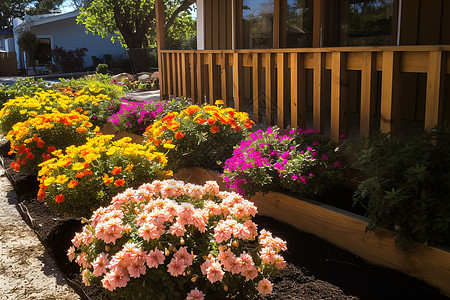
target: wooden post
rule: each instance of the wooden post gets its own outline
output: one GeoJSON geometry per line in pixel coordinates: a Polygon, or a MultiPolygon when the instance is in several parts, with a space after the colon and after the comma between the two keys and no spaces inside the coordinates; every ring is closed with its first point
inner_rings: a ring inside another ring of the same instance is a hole
{"type": "Polygon", "coordinates": [[[228,91],[227,79],[228,77],[228,58],[226,53],[223,53],[222,56],[221,76],[221,85],[222,101],[224,102],[224,106],[227,107],[229,106],[228,95],[227,91],[228,91]]]}
{"type": "Polygon", "coordinates": [[[442,118],[444,90],[445,73],[444,69],[445,63],[445,58],[441,51],[434,51],[429,53],[429,60],[427,76],[426,104],[425,111],[425,129],[429,130],[438,125],[442,118]]]}
{"type": "Polygon", "coordinates": [[[242,46],[243,42],[242,37],[243,39],[242,30],[242,0],[232,0],[233,9],[233,13],[232,18],[234,27],[233,28],[233,41],[234,47],[231,48],[235,49],[240,49],[242,46]]]}
{"type": "Polygon", "coordinates": [[[260,121],[259,114],[259,103],[260,81],[260,70],[261,62],[260,55],[257,53],[253,53],[252,62],[252,69],[253,79],[252,85],[253,95],[253,120],[256,124],[260,121]]]}
{"type": "Polygon", "coordinates": [[[324,106],[322,102],[323,92],[325,82],[324,78],[325,68],[325,55],[320,52],[314,52],[314,61],[313,90],[313,127],[323,132],[324,116],[323,118],[324,110],[324,106]]]}
{"type": "Polygon", "coordinates": [[[284,53],[278,53],[277,56],[277,124],[279,128],[284,128],[285,126],[284,114],[285,86],[286,75],[287,65],[287,61],[284,53]]]}
{"type": "Polygon", "coordinates": [[[286,24],[287,4],[287,0],[274,0],[273,26],[273,48],[280,48],[285,47],[286,35],[286,24]]]}
{"type": "Polygon", "coordinates": [[[182,58],[181,53],[178,53],[176,54],[177,58],[177,70],[176,68],[177,73],[178,89],[177,89],[179,98],[180,97],[183,96],[183,91],[182,86],[183,88],[182,73],[182,64],[181,60],[182,58]]]}
{"type": "Polygon", "coordinates": [[[172,76],[173,83],[172,81],[173,91],[173,96],[179,96],[177,90],[177,61],[176,56],[177,56],[176,52],[171,54],[172,58],[172,66],[171,70],[172,76]]]}
{"type": "Polygon", "coordinates": [[[181,66],[182,70],[181,74],[182,78],[182,96],[187,98],[189,89],[188,90],[189,83],[188,81],[190,77],[185,75],[188,73],[188,63],[186,63],[186,53],[182,52],[184,53],[181,53],[181,66]]]}
{"type": "Polygon", "coordinates": [[[272,90],[272,84],[273,62],[272,55],[269,51],[265,55],[265,66],[266,64],[265,73],[265,89],[266,117],[266,125],[271,127],[272,123],[272,103],[273,99],[272,90]]]}
{"type": "Polygon", "coordinates": [[[164,16],[164,5],[163,0],[156,0],[155,2],[156,20],[157,42],[158,59],[160,63],[159,72],[160,72],[160,100],[164,99],[165,94],[168,91],[164,89],[165,85],[164,78],[164,74],[165,70],[163,70],[162,65],[165,67],[165,65],[161,63],[163,59],[160,51],[165,49],[165,38],[164,23],[165,25],[164,16]]]}
{"type": "Polygon", "coordinates": [[[234,106],[235,110],[240,111],[244,110],[243,109],[243,100],[244,102],[243,93],[243,84],[242,86],[243,73],[242,54],[236,53],[235,52],[233,57],[234,79],[234,106]]]}
{"type": "Polygon", "coordinates": [[[303,55],[299,53],[290,53],[291,59],[291,128],[299,127],[304,128],[306,125],[306,72],[304,66],[303,55]]]}
{"type": "Polygon", "coordinates": [[[215,54],[211,53],[209,54],[208,55],[208,67],[209,81],[208,79],[209,87],[209,102],[210,104],[214,104],[214,96],[215,78],[214,74],[215,58],[215,54]]]}
{"type": "Polygon", "coordinates": [[[204,95],[203,76],[203,54],[199,52],[197,52],[197,72],[196,76],[197,80],[197,86],[198,104],[202,104],[204,99],[204,95]]]}
{"type": "Polygon", "coordinates": [[[347,112],[348,106],[348,76],[346,68],[345,54],[342,52],[332,52],[331,97],[331,137],[334,141],[338,141],[341,134],[348,134],[348,116],[347,112]]]}
{"type": "Polygon", "coordinates": [[[401,130],[401,119],[400,84],[399,55],[400,53],[391,51],[386,51],[383,53],[382,74],[382,82],[380,128],[384,132],[389,132],[393,135],[398,136],[401,130]]]}
{"type": "Polygon", "coordinates": [[[322,46],[321,44],[323,16],[323,0],[314,0],[313,9],[313,47],[317,48],[322,46]]]}
{"type": "Polygon", "coordinates": [[[375,102],[376,82],[376,54],[372,52],[364,52],[363,55],[363,61],[361,75],[361,97],[360,120],[360,135],[364,137],[368,137],[371,131],[372,127],[374,111],[375,102]]]}
{"type": "Polygon", "coordinates": [[[191,93],[190,95],[192,99],[192,102],[195,103],[196,99],[198,103],[198,92],[196,88],[196,80],[198,80],[197,75],[196,77],[197,63],[197,57],[195,53],[191,53],[190,56],[190,75],[191,93]]]}

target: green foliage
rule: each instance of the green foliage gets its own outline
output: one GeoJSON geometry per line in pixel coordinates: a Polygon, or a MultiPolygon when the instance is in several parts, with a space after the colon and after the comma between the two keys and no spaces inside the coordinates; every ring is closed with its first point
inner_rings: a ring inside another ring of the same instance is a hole
{"type": "Polygon", "coordinates": [[[17,17],[22,18],[26,14],[30,15],[41,14],[45,14],[56,8],[62,4],[63,0],[42,0],[38,1],[32,0],[2,0],[0,3],[0,28],[12,25],[12,20],[17,17]]]}
{"type": "Polygon", "coordinates": [[[62,47],[56,46],[52,53],[53,58],[56,64],[64,71],[69,71],[81,69],[84,63],[83,58],[88,50],[87,48],[78,48],[74,50],[67,50],[62,47]]]}
{"type": "Polygon", "coordinates": [[[358,164],[367,177],[361,182],[355,194],[355,200],[367,206],[370,223],[367,229],[373,230],[379,227],[394,228],[396,237],[396,244],[401,247],[405,247],[414,240],[425,243],[443,243],[450,246],[450,127],[436,129],[426,135],[422,138],[410,143],[403,143],[394,138],[389,139],[386,134],[381,134],[362,141],[358,164]]]}
{"type": "Polygon", "coordinates": [[[110,72],[110,71],[107,64],[103,63],[101,63],[97,65],[96,69],[96,73],[103,74],[109,74],[110,72]]]}
{"type": "Polygon", "coordinates": [[[41,79],[35,79],[31,77],[27,77],[25,78],[19,78],[14,84],[10,85],[4,85],[0,84],[0,106],[6,102],[11,99],[21,96],[34,96],[35,92],[48,90],[50,85],[41,79]]]}
{"type": "MultiPolygon", "coordinates": [[[[119,42],[128,48],[154,47],[156,44],[156,34],[155,17],[154,0],[94,0],[90,6],[84,9],[82,8],[77,22],[86,25],[86,31],[105,37],[112,35],[111,40],[119,42]]],[[[191,37],[196,34],[195,23],[191,16],[191,4],[195,2],[191,0],[164,0],[165,7],[166,27],[165,29],[169,43],[188,44],[191,37]]]]}

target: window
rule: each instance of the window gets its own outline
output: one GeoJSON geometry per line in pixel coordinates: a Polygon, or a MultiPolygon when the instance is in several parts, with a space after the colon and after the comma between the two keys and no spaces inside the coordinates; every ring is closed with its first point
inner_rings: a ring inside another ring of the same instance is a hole
{"type": "Polygon", "coordinates": [[[243,0],[242,23],[243,33],[242,31],[243,39],[242,38],[243,48],[249,49],[260,48],[273,48],[273,24],[274,0],[243,0]]]}
{"type": "Polygon", "coordinates": [[[293,48],[312,47],[313,16],[313,0],[288,0],[287,3],[286,28],[286,47],[293,48]]]}

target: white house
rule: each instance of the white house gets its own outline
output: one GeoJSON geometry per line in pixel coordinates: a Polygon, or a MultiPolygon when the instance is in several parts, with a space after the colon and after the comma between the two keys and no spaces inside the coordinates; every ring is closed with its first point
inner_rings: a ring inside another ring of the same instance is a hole
{"type": "Polygon", "coordinates": [[[37,36],[39,43],[38,54],[35,58],[38,66],[52,63],[52,59],[50,55],[52,49],[56,47],[61,47],[67,50],[74,50],[78,48],[87,48],[88,50],[84,59],[84,67],[94,66],[92,56],[100,58],[105,54],[109,54],[113,56],[126,55],[125,48],[118,43],[112,43],[109,37],[101,38],[100,36],[86,33],[84,25],[77,23],[76,19],[80,11],[74,11],[61,14],[51,14],[31,16],[26,15],[24,20],[16,18],[13,22],[14,45],[17,59],[19,69],[25,68],[26,60],[24,53],[18,47],[17,40],[22,29],[28,29],[37,36]]]}

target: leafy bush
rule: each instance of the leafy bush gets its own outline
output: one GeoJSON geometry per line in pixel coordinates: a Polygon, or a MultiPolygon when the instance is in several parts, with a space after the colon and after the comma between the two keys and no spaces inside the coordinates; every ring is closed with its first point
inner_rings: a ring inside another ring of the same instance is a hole
{"type": "Polygon", "coordinates": [[[429,133],[423,138],[410,143],[402,143],[393,137],[389,139],[385,133],[363,140],[364,144],[360,153],[358,163],[362,172],[366,174],[366,179],[361,182],[355,195],[355,200],[367,206],[370,222],[367,230],[373,230],[379,227],[394,228],[396,237],[396,245],[404,247],[414,240],[425,243],[431,243],[436,242],[450,245],[450,128],[438,128],[429,133]]]}
{"type": "Polygon", "coordinates": [[[96,73],[103,74],[109,74],[110,72],[108,65],[104,63],[101,63],[97,65],[96,69],[96,73]]]}
{"type": "Polygon", "coordinates": [[[67,50],[62,47],[56,46],[52,52],[52,56],[56,64],[60,66],[63,71],[68,71],[77,70],[81,69],[84,63],[84,59],[83,58],[88,50],[87,48],[78,48],[74,50],[67,50]]]}
{"type": "Polygon", "coordinates": [[[69,96],[50,90],[44,91],[36,92],[34,96],[30,97],[26,95],[17,97],[6,102],[3,106],[2,110],[0,110],[0,133],[7,134],[12,129],[13,125],[19,122],[24,122],[30,118],[38,115],[47,114],[55,112],[67,112],[70,107],[71,98],[69,96]]]}
{"type": "Polygon", "coordinates": [[[162,179],[173,174],[169,171],[164,171],[167,160],[164,154],[155,151],[155,147],[151,145],[143,145],[131,143],[131,138],[125,138],[111,143],[112,135],[98,136],[88,140],[85,144],[77,147],[71,146],[65,149],[65,155],[61,152],[52,152],[58,157],[44,162],[38,176],[40,187],[37,200],[44,200],[50,208],[69,216],[80,217],[89,217],[94,210],[109,203],[112,196],[130,187],[136,187],[143,183],[157,179],[162,179]]]}
{"type": "Polygon", "coordinates": [[[315,129],[288,129],[285,134],[281,134],[279,128],[268,128],[266,132],[260,130],[250,134],[248,138],[235,147],[232,157],[225,162],[223,178],[229,187],[241,194],[249,196],[253,195],[257,192],[266,192],[284,189],[302,196],[314,196],[320,194],[343,178],[345,168],[343,163],[344,159],[342,151],[339,151],[338,145],[320,134],[315,129]]]}
{"type": "Polygon", "coordinates": [[[37,175],[39,170],[38,165],[44,161],[49,160],[52,156],[52,152],[58,149],[64,149],[71,145],[81,145],[85,143],[87,138],[95,135],[95,133],[91,128],[93,124],[89,122],[89,118],[76,112],[72,112],[67,114],[57,112],[49,114],[39,115],[24,122],[16,123],[6,137],[11,143],[11,149],[9,154],[16,153],[16,161],[11,164],[12,168],[17,171],[20,169],[21,171],[31,175],[37,175]]]}
{"type": "Polygon", "coordinates": [[[155,120],[155,118],[164,112],[164,105],[168,102],[153,101],[149,100],[149,101],[136,102],[123,99],[119,111],[111,116],[108,120],[116,129],[123,130],[133,133],[138,134],[142,134],[147,127],[155,120]]]}
{"type": "Polygon", "coordinates": [[[147,142],[156,144],[160,151],[164,151],[162,141],[171,141],[175,150],[168,152],[169,166],[175,171],[187,167],[200,166],[206,168],[217,168],[217,161],[224,160],[229,157],[232,153],[233,146],[243,139],[247,134],[249,128],[255,123],[250,120],[247,113],[243,112],[237,112],[232,108],[224,108],[220,106],[205,105],[201,107],[196,105],[192,105],[179,112],[172,112],[167,114],[160,120],[158,120],[147,128],[144,134],[147,138],[147,142]]]}
{"type": "Polygon", "coordinates": [[[41,79],[36,80],[32,77],[28,77],[24,78],[19,78],[14,84],[10,85],[4,85],[0,84],[0,105],[3,104],[9,100],[18,97],[28,96],[30,97],[34,96],[35,92],[45,91],[49,89],[49,85],[41,79]]]}
{"type": "Polygon", "coordinates": [[[86,94],[95,96],[101,94],[109,96],[110,98],[118,100],[124,95],[123,87],[111,83],[112,77],[106,74],[96,74],[76,79],[65,79],[61,78],[59,82],[54,84],[54,88],[72,95],[75,94],[86,94]]]}
{"type": "Polygon", "coordinates": [[[272,292],[272,284],[265,278],[270,278],[285,266],[285,260],[278,253],[286,250],[286,241],[272,237],[271,233],[262,229],[258,238],[257,226],[250,219],[258,212],[253,203],[234,193],[220,192],[216,182],[208,181],[202,186],[171,180],[143,184],[136,190],[128,190],[114,197],[108,207],[103,207],[94,212],[88,224],[72,240],[74,246],[68,250],[69,259],[77,262],[81,267],[84,284],[102,285],[105,289],[103,297],[117,299],[183,299],[187,296],[200,296],[186,299],[202,299],[206,295],[211,299],[224,299],[228,296],[243,295],[247,298],[255,298],[257,291],[263,296],[272,292]]]}
{"type": "Polygon", "coordinates": [[[163,102],[157,101],[144,101],[140,102],[130,101],[123,99],[119,111],[111,116],[108,120],[116,129],[138,134],[142,134],[147,127],[154,122],[154,120],[160,116],[162,116],[169,112],[179,111],[187,107],[190,104],[184,99],[174,99],[163,102]]]}

